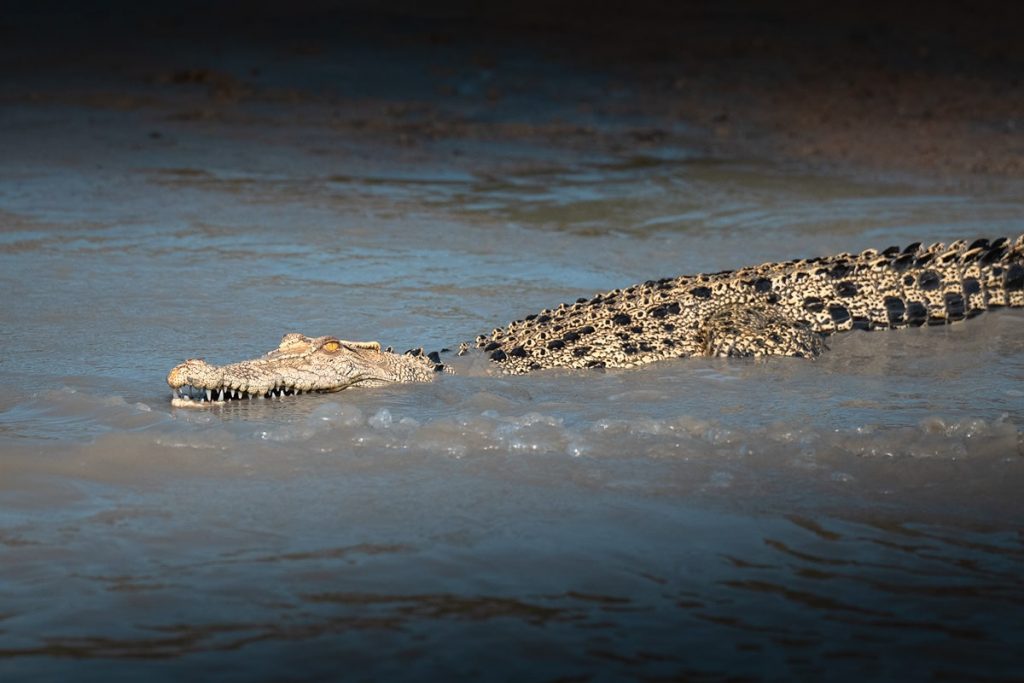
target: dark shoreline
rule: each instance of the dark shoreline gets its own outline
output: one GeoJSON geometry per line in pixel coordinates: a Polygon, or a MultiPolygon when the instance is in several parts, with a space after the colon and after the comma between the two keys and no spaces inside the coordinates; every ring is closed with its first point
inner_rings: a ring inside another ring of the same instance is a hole
{"type": "Polygon", "coordinates": [[[232,125],[254,117],[249,108],[275,106],[278,126],[301,120],[329,127],[332,136],[410,147],[439,140],[518,140],[640,154],[680,140],[704,155],[764,159],[820,170],[872,175],[905,174],[942,185],[975,186],[1024,176],[1024,44],[1014,35],[1024,9],[991,2],[967,10],[949,5],[864,3],[822,11],[812,3],[735,3],[636,3],[598,6],[577,2],[517,3],[515,8],[475,11],[468,3],[450,2],[420,10],[415,3],[256,3],[241,10],[227,3],[144,9],[112,3],[86,10],[56,4],[7,16],[0,29],[6,47],[0,48],[0,107],[65,105],[133,111],[179,124],[232,125]],[[331,69],[358,76],[330,81],[331,69]]]}

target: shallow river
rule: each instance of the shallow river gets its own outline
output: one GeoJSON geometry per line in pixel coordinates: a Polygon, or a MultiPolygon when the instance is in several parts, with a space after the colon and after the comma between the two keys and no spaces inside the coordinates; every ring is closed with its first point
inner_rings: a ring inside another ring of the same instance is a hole
{"type": "MultiPolygon", "coordinates": [[[[225,363],[266,352],[289,330],[378,341],[397,348],[450,346],[541,308],[652,278],[872,247],[1024,233],[1024,201],[1014,188],[954,193],[906,179],[871,181],[706,154],[673,138],[637,149],[442,135],[416,147],[333,139],[330,128],[300,121],[283,128],[256,116],[236,126],[133,108],[24,105],[4,108],[0,198],[0,679],[30,680],[173,678],[273,678],[587,680],[682,678],[1008,679],[1020,673],[1024,623],[1024,313],[1000,311],[955,327],[841,335],[821,361],[668,361],[634,371],[550,372],[509,379],[475,365],[429,384],[237,404],[201,411],[171,409],[165,372],[187,356],[225,363]]],[[[622,121],[587,121],[613,130],[622,121]]]]}

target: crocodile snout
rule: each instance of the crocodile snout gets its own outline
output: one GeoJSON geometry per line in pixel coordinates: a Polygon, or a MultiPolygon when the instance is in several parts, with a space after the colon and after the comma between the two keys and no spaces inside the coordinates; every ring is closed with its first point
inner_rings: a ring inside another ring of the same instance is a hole
{"type": "Polygon", "coordinates": [[[220,372],[218,368],[201,359],[189,359],[171,369],[167,377],[167,383],[173,390],[186,385],[210,386],[219,382],[219,376],[220,372]]]}

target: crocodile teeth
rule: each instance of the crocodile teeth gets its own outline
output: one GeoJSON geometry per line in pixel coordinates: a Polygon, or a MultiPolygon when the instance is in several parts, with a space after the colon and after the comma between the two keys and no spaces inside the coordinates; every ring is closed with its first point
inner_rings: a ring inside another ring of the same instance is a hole
{"type": "Polygon", "coordinates": [[[305,394],[322,393],[313,389],[304,390],[293,387],[279,386],[272,387],[263,392],[235,389],[225,386],[210,388],[204,388],[186,384],[172,390],[172,397],[177,398],[186,398],[200,402],[223,402],[240,399],[281,399],[285,397],[305,394]]]}

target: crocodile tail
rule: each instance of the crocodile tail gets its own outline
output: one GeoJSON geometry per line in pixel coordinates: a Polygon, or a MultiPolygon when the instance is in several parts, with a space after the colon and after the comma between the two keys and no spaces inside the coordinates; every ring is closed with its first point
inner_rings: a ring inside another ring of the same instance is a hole
{"type": "Polygon", "coordinates": [[[1012,287],[1010,295],[1010,305],[1017,307],[1024,307],[1024,234],[1022,234],[1015,240],[1013,249],[1010,255],[1010,263],[1009,270],[1015,271],[1013,275],[1007,277],[1007,281],[1012,283],[1012,287]]]}
{"type": "Polygon", "coordinates": [[[1015,307],[1024,307],[1024,233],[1013,240],[995,240],[978,259],[984,277],[983,282],[986,298],[987,308],[1004,306],[1015,307]]]}
{"type": "Polygon", "coordinates": [[[850,328],[877,329],[950,323],[973,317],[992,308],[1024,306],[1024,234],[1015,238],[979,239],[972,242],[959,241],[948,244],[937,243],[927,247],[916,243],[902,250],[892,246],[880,255],[868,251],[861,257],[867,260],[870,285],[851,279],[853,293],[870,289],[871,295],[843,297],[845,281],[835,285],[839,296],[828,299],[823,296],[816,300],[824,303],[817,308],[828,310],[835,321],[837,310],[843,319],[831,329],[823,311],[816,323],[820,331],[829,332],[850,328]]]}

